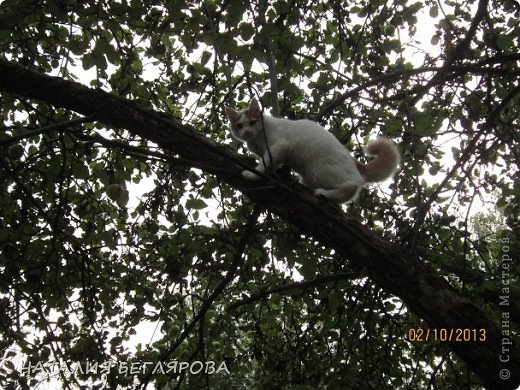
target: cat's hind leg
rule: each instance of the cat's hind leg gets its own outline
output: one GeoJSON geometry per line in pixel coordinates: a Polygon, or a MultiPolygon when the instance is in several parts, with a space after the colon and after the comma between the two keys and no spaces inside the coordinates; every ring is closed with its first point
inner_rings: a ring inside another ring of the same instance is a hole
{"type": "Polygon", "coordinates": [[[314,194],[319,197],[323,197],[333,202],[338,203],[343,203],[355,199],[361,187],[360,185],[353,183],[346,183],[340,187],[331,189],[327,189],[319,188],[314,190],[314,194]]]}

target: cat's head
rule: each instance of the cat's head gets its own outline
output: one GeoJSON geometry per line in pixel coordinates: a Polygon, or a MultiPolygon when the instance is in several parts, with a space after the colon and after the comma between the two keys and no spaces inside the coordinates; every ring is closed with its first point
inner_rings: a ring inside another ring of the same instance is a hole
{"type": "Polygon", "coordinates": [[[242,141],[246,142],[253,139],[261,132],[262,126],[262,114],[260,106],[257,100],[253,98],[250,103],[249,107],[245,110],[237,111],[229,107],[225,107],[226,114],[230,122],[231,132],[234,137],[242,141]]]}

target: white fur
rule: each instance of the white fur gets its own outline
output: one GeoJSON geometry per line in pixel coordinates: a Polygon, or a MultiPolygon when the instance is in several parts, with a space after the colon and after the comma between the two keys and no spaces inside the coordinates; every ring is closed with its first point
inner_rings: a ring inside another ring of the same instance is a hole
{"type": "MultiPolygon", "coordinates": [[[[366,181],[358,169],[355,161],[347,149],[330,133],[317,123],[309,120],[291,120],[272,117],[261,113],[258,103],[254,98],[248,110],[238,111],[226,107],[226,111],[231,123],[231,129],[233,136],[241,141],[246,142],[248,149],[260,157],[260,161],[255,169],[263,173],[276,169],[283,165],[287,165],[301,175],[303,184],[312,189],[316,195],[325,197],[337,203],[341,203],[354,199],[366,181]]],[[[260,178],[255,173],[245,170],[241,174],[248,179],[254,180],[260,178]]]]}

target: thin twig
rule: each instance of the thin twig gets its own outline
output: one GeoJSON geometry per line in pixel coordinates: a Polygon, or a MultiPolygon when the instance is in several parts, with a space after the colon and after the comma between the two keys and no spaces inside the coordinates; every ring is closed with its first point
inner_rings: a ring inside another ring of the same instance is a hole
{"type": "Polygon", "coordinates": [[[92,122],[98,115],[94,114],[67,121],[56,123],[36,129],[27,131],[26,133],[14,136],[4,139],[0,139],[0,145],[10,145],[15,143],[23,139],[34,137],[52,131],[58,131],[65,130],[73,126],[87,122],[92,122]]]}
{"type": "Polygon", "coordinates": [[[304,290],[305,289],[315,287],[322,284],[326,284],[332,282],[354,279],[360,277],[360,274],[356,272],[348,272],[346,273],[342,273],[320,277],[309,281],[297,282],[276,287],[250,296],[234,303],[229,308],[233,310],[241,306],[255,302],[275,293],[280,293],[296,289],[304,290]]]}
{"type": "MultiPolygon", "coordinates": [[[[241,238],[237,245],[237,249],[232,262],[226,274],[219,284],[206,300],[202,303],[201,307],[174,342],[166,351],[162,353],[157,362],[165,362],[175,351],[178,347],[189,335],[193,329],[204,317],[211,306],[222,293],[234,277],[243,260],[243,256],[250,240],[253,235],[256,223],[261,212],[261,208],[256,204],[248,220],[241,238]]],[[[144,390],[151,379],[153,371],[149,371],[143,379],[140,388],[144,390]]]]}

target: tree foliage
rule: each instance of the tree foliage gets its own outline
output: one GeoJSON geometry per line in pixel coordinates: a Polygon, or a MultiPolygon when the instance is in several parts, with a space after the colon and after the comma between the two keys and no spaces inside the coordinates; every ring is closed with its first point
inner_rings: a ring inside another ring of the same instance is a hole
{"type": "Polygon", "coordinates": [[[448,388],[516,388],[520,374],[511,369],[511,380],[500,380],[497,367],[518,368],[519,282],[519,247],[520,182],[519,178],[520,52],[520,4],[516,1],[325,1],[138,1],[106,2],[6,0],[0,6],[0,92],[0,236],[1,380],[10,388],[44,387],[47,379],[66,388],[145,387],[149,382],[163,388],[448,388]],[[224,105],[240,105],[257,95],[271,113],[290,118],[312,118],[325,125],[361,160],[365,141],[381,133],[397,141],[404,159],[393,184],[367,189],[355,204],[340,208],[319,202],[283,172],[275,179],[247,184],[238,174],[251,160],[237,156],[223,113],[224,105]],[[410,331],[440,328],[486,330],[490,340],[454,342],[434,340],[412,342],[410,331]],[[143,363],[191,362],[190,370],[163,372],[142,371],[143,363]],[[215,363],[215,372],[192,373],[196,362],[215,363]],[[53,373],[26,367],[55,363],[68,367],[53,373]],[[87,363],[112,364],[111,370],[88,370],[87,363]],[[142,367],[132,375],[118,369],[122,363],[142,367]],[[477,207],[495,211],[474,216],[477,207]],[[474,351],[493,355],[472,357],[474,351]]]}

